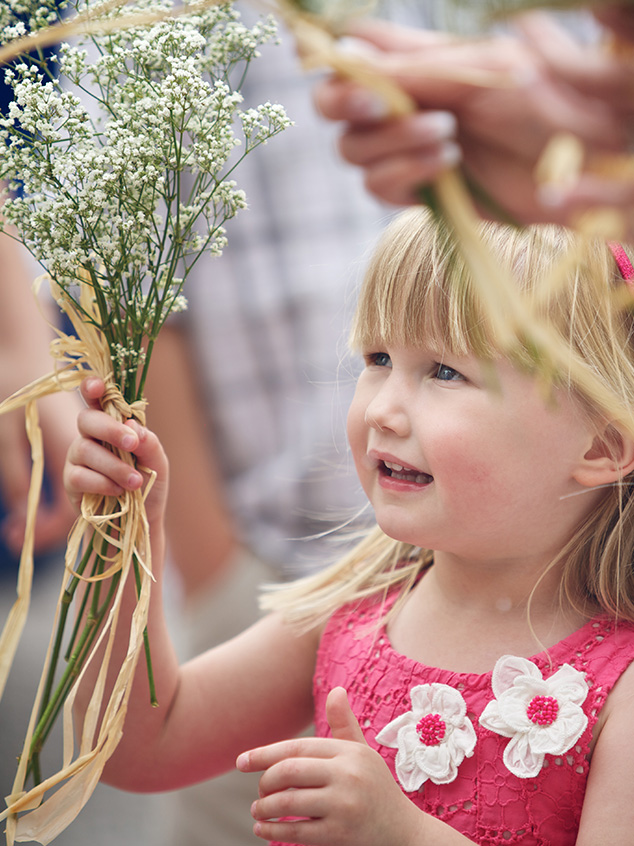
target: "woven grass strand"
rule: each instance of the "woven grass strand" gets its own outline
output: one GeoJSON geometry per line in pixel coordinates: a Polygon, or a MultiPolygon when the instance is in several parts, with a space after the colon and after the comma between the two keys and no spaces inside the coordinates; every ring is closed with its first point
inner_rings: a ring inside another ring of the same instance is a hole
{"type": "MultiPolygon", "coordinates": [[[[526,305],[511,277],[499,264],[481,238],[479,229],[480,219],[466,184],[459,170],[453,169],[440,174],[432,185],[433,197],[442,218],[449,227],[471,272],[472,278],[501,349],[510,353],[527,343],[540,354],[535,363],[539,371],[542,360],[544,374],[552,375],[553,361],[561,364],[562,352],[526,311],[526,305]]],[[[393,117],[406,116],[416,111],[416,104],[399,86],[379,74],[360,56],[352,56],[337,49],[336,40],[316,18],[302,13],[288,0],[277,0],[285,20],[297,39],[300,53],[309,67],[326,66],[343,76],[355,81],[371,90],[384,101],[393,117]]],[[[476,73],[471,79],[468,74],[463,79],[475,85],[509,85],[509,80],[502,75],[489,75],[487,79],[476,73]]]]}
{"type": "MultiPolygon", "coordinates": [[[[530,304],[522,295],[509,274],[501,267],[481,238],[479,229],[481,220],[466,182],[457,168],[441,174],[432,184],[432,195],[439,214],[448,226],[471,272],[474,285],[501,350],[512,358],[518,352],[528,348],[534,351],[533,370],[548,392],[555,375],[565,376],[615,423],[634,434],[634,416],[571,351],[566,343],[536,315],[539,296],[530,304]]],[[[316,17],[300,12],[289,0],[277,0],[285,21],[295,35],[306,67],[324,66],[367,87],[385,102],[393,116],[405,116],[415,111],[416,105],[406,93],[390,80],[380,75],[359,56],[352,56],[337,49],[336,39],[316,17]]],[[[577,140],[568,138],[554,138],[552,148],[545,152],[536,175],[537,182],[571,180],[581,169],[585,158],[577,140]]],[[[614,210],[601,209],[579,221],[578,231],[585,237],[620,238],[623,223],[621,215],[614,210]]],[[[581,252],[580,246],[561,261],[539,285],[544,296],[565,281],[566,274],[573,270],[581,252]]],[[[477,86],[501,86],[512,84],[503,74],[471,74],[468,69],[459,71],[461,81],[477,86]]],[[[593,163],[595,170],[611,168],[623,178],[627,167],[631,179],[634,157],[623,160],[606,156],[593,163]]],[[[630,297],[622,306],[630,309],[633,304],[630,297]]]]}
{"type": "MultiPolygon", "coordinates": [[[[84,497],[80,515],[70,534],[67,546],[64,577],[56,609],[56,625],[60,615],[67,578],[76,576],[75,565],[81,554],[87,533],[94,532],[107,543],[112,552],[108,567],[96,578],[104,580],[120,574],[115,596],[88,658],[65,700],[63,708],[63,762],[59,771],[26,792],[24,786],[33,737],[35,731],[52,650],[52,636],[35,700],[11,796],[7,798],[7,808],[0,816],[0,821],[6,820],[6,843],[10,846],[15,842],[36,841],[46,846],[68,826],[84,806],[98,782],[104,766],[120,739],[134,672],[143,649],[152,580],[148,527],[144,503],[153,478],[143,491],[127,492],[117,499],[88,495],[84,497]],[[130,580],[135,578],[139,580],[138,602],[133,613],[125,659],[116,670],[116,682],[106,701],[105,690],[123,594],[130,580]],[[103,654],[80,738],[76,758],[72,709],[78,687],[91,662],[103,647],[103,654]],[[57,788],[51,796],[45,797],[52,788],[57,788]]],[[[108,344],[100,331],[77,312],[72,303],[53,291],[78,334],[77,339],[60,332],[51,347],[58,366],[52,373],[27,386],[0,405],[0,414],[24,405],[31,428],[36,424],[35,403],[38,398],[62,389],[72,389],[81,382],[87,368],[104,379],[108,387],[103,409],[117,419],[144,418],[144,403],[128,404],[114,385],[108,344]]],[[[34,520],[38,496],[37,482],[43,465],[40,434],[32,439],[35,446],[33,457],[37,467],[29,497],[32,518],[27,523],[27,536],[18,580],[19,588],[20,616],[25,615],[30,591],[34,520]]],[[[80,304],[85,313],[96,315],[96,306],[89,284],[81,283],[80,304]]],[[[19,638],[18,625],[12,624],[3,649],[3,666],[11,648],[14,653],[19,638]]],[[[132,463],[130,456],[122,453],[121,458],[132,463]]]]}

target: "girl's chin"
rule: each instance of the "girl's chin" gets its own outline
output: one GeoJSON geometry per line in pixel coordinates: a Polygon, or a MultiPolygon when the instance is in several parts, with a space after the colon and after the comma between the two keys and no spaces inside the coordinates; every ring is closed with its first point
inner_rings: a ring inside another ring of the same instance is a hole
{"type": "Polygon", "coordinates": [[[408,544],[415,547],[420,547],[426,549],[433,548],[429,542],[432,539],[423,537],[419,529],[413,529],[411,526],[407,527],[400,525],[389,519],[382,520],[377,518],[377,524],[384,534],[396,541],[408,544]]]}

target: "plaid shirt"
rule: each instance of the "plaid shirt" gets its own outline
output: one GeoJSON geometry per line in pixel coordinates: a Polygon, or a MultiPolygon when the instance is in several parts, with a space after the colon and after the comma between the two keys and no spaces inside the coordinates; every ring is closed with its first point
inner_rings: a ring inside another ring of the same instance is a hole
{"type": "MultiPolygon", "coordinates": [[[[229,245],[221,259],[204,261],[188,281],[189,321],[200,368],[201,385],[217,453],[226,480],[229,499],[244,540],[256,554],[291,576],[339,555],[318,539],[305,539],[337,525],[366,504],[345,445],[345,416],[353,391],[356,364],[345,358],[346,331],[365,261],[390,213],[373,200],[363,187],[361,174],[341,160],[334,146],[338,129],[317,115],[311,100],[310,83],[295,57],[293,39],[283,31],[281,45],[264,48],[242,91],[249,106],[269,100],[283,103],[295,125],[245,159],[238,171],[238,184],[245,189],[250,207],[228,224],[229,245]]],[[[472,28],[471,14],[435,0],[387,0],[378,6],[381,13],[406,24],[433,27],[461,24],[463,30],[472,28]]],[[[243,17],[250,15],[248,6],[241,3],[243,17]]]]}
{"type": "Polygon", "coordinates": [[[246,190],[249,207],[227,225],[229,244],[220,259],[202,259],[187,283],[189,306],[186,315],[197,359],[201,387],[216,451],[227,486],[227,492],[243,541],[258,555],[290,575],[324,563],[324,542],[305,538],[337,525],[366,503],[345,446],[345,416],[355,383],[350,361],[345,360],[346,331],[362,267],[387,214],[364,190],[360,174],[339,159],[335,149],[335,128],[315,114],[305,77],[293,54],[292,40],[286,34],[281,45],[271,47],[253,67],[243,92],[248,105],[269,100],[283,103],[295,125],[245,159],[238,170],[238,185],[246,190]]]}

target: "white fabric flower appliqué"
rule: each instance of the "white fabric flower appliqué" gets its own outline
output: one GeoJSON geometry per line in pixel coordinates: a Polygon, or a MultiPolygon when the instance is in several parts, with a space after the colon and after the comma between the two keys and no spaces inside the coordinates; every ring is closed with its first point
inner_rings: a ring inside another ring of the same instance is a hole
{"type": "Polygon", "coordinates": [[[496,698],[487,705],[480,718],[481,726],[510,739],[503,754],[504,765],[519,778],[534,778],[541,770],[546,754],[561,755],[573,747],[587,726],[587,717],[581,708],[589,689],[584,675],[568,664],[564,665],[548,679],[544,679],[538,667],[527,659],[511,656],[502,656],[495,665],[492,678],[493,692],[496,698]]]}
{"type": "Polygon", "coordinates": [[[397,717],[384,727],[375,737],[379,743],[397,749],[395,764],[396,774],[404,790],[408,792],[417,791],[427,779],[437,784],[447,784],[456,778],[458,767],[466,757],[470,757],[475,747],[476,736],[472,721],[466,716],[467,706],[460,692],[447,685],[438,683],[415,686],[410,693],[412,706],[411,710],[397,717]]]}

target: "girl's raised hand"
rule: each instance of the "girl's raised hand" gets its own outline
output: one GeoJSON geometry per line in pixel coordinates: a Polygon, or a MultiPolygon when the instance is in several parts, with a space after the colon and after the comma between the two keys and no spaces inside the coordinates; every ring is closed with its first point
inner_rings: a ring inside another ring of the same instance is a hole
{"type": "Polygon", "coordinates": [[[89,407],[80,411],[77,420],[79,435],[69,447],[63,476],[66,492],[74,506],[79,509],[83,493],[92,493],[107,496],[118,496],[126,490],[133,491],[143,487],[149,477],[146,473],[132,467],[107,448],[106,444],[132,454],[136,457],[138,467],[157,472],[157,478],[146,500],[146,509],[149,522],[162,518],[166,502],[168,479],[168,462],[162,447],[156,435],[133,419],[121,423],[101,410],[99,402],[105,391],[105,385],[101,379],[91,376],[83,381],[80,392],[89,407]]]}
{"type": "Polygon", "coordinates": [[[265,771],[260,780],[260,798],[253,803],[251,813],[255,820],[254,833],[264,839],[316,846],[386,846],[393,843],[402,846],[419,842],[423,815],[401,791],[381,756],[367,745],[343,688],[335,688],[329,694],[326,711],[333,738],[299,738],[244,752],[237,760],[237,768],[244,772],[265,771]],[[285,817],[296,818],[278,822],[285,817]]]}

